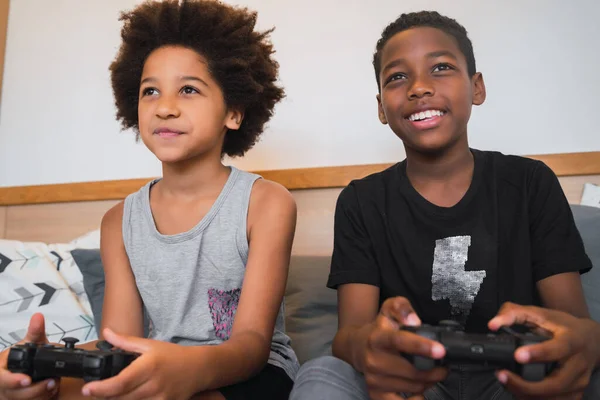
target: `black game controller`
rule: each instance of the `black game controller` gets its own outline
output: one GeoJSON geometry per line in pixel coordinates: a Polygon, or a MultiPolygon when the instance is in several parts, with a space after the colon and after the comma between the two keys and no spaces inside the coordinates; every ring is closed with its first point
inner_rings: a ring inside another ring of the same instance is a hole
{"type": "Polygon", "coordinates": [[[96,346],[98,350],[87,350],[75,348],[76,338],[67,337],[62,339],[65,343],[65,347],[46,344],[27,343],[13,346],[9,352],[8,361],[8,370],[14,373],[23,373],[31,377],[33,382],[37,382],[50,378],[69,377],[80,378],[87,382],[105,379],[116,375],[137,358],[140,354],[128,352],[113,348],[111,344],[105,341],[100,341],[96,346]]]}
{"type": "Polygon", "coordinates": [[[418,327],[412,327],[406,326],[401,329],[438,342],[444,346],[446,351],[445,357],[441,359],[435,359],[419,356],[403,354],[418,370],[429,370],[437,366],[450,366],[458,364],[476,364],[509,370],[521,376],[526,381],[539,381],[543,379],[556,367],[556,363],[541,363],[519,364],[514,358],[514,352],[518,347],[543,342],[550,338],[536,335],[528,330],[522,333],[516,331],[511,328],[503,327],[498,333],[465,333],[460,324],[453,321],[441,321],[439,325],[435,326],[425,324],[418,327]]]}

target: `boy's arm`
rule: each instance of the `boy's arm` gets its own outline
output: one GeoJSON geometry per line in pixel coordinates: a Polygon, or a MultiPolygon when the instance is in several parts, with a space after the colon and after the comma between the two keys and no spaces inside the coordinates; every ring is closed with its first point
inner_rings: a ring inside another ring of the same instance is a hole
{"type": "Polygon", "coordinates": [[[575,223],[571,208],[563,192],[557,177],[545,164],[538,162],[529,177],[529,206],[532,258],[533,272],[540,298],[544,307],[565,311],[579,317],[589,317],[589,313],[581,284],[580,274],[588,271],[591,267],[591,262],[586,255],[582,239],[575,223]]]}
{"type": "Polygon", "coordinates": [[[115,332],[122,334],[139,337],[143,337],[143,319],[142,302],[124,245],[122,230],[123,209],[124,203],[120,202],[106,213],[102,220],[101,227],[101,255],[105,276],[105,290],[102,317],[102,329],[109,327],[115,332]]]}
{"type": "Polygon", "coordinates": [[[360,372],[364,371],[363,363],[367,346],[368,335],[373,328],[379,311],[379,299],[380,295],[379,280],[379,270],[374,256],[370,238],[365,225],[359,204],[356,186],[351,184],[340,193],[336,206],[334,224],[334,247],[328,286],[337,289],[338,305],[338,329],[332,345],[332,351],[333,355],[347,362],[360,372]]]}
{"type": "Polygon", "coordinates": [[[567,312],[577,317],[586,318],[590,318],[590,314],[588,308],[584,295],[579,272],[569,272],[555,275],[554,275],[537,282],[537,288],[543,305],[547,308],[567,312]]]}
{"type": "Polygon", "coordinates": [[[367,347],[368,336],[374,326],[378,312],[379,304],[379,288],[375,286],[363,284],[343,284],[338,289],[338,330],[335,336],[332,346],[332,351],[333,355],[345,361],[353,366],[358,372],[364,372],[364,364],[365,354],[367,347]]]}

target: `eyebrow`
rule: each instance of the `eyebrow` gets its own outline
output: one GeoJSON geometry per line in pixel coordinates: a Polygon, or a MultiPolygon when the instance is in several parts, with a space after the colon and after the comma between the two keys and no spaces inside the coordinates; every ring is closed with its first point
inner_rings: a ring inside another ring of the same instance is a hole
{"type": "MultiPolygon", "coordinates": [[[[209,86],[205,81],[198,77],[194,76],[184,76],[180,78],[180,81],[195,81],[200,83],[207,87],[209,87],[209,86]]],[[[142,80],[140,84],[148,83],[152,83],[157,81],[157,79],[152,77],[147,77],[142,80]]]]}
{"type": "MultiPolygon", "coordinates": [[[[451,52],[447,50],[441,50],[437,51],[431,52],[426,55],[427,58],[437,58],[439,57],[446,56],[453,59],[453,60],[457,60],[457,57],[451,52]]],[[[403,64],[407,61],[403,58],[399,58],[390,62],[383,68],[382,72],[384,72],[399,65],[403,64]]]]}

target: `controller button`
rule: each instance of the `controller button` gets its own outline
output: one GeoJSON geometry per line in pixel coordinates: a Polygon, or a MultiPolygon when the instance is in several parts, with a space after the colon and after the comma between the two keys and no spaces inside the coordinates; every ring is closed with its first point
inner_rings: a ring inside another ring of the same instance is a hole
{"type": "Polygon", "coordinates": [[[484,352],[485,351],[483,346],[482,345],[474,344],[476,345],[472,345],[470,349],[472,353],[479,354],[483,354],[484,352]]]}

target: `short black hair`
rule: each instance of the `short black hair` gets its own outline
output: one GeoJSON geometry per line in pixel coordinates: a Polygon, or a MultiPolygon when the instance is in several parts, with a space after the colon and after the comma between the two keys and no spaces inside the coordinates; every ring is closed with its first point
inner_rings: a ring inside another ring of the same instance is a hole
{"type": "Polygon", "coordinates": [[[380,88],[381,54],[384,47],[391,37],[398,33],[412,28],[421,27],[430,27],[438,29],[455,38],[461,51],[466,59],[469,76],[473,76],[477,72],[472,43],[468,36],[466,29],[455,20],[451,18],[444,16],[435,11],[419,11],[421,12],[404,13],[384,29],[380,38],[377,43],[375,52],[373,58],[373,63],[375,71],[378,88],[380,88]]]}
{"type": "Polygon", "coordinates": [[[285,96],[283,88],[277,85],[279,64],[272,58],[274,50],[267,38],[274,29],[258,32],[254,30],[258,15],[245,8],[232,7],[213,0],[169,0],[165,1],[146,1],[129,12],[122,13],[120,19],[124,24],[121,33],[122,43],[116,58],[110,66],[111,79],[118,119],[124,129],[133,128],[136,132],[136,139],[139,139],[138,109],[140,82],[145,61],[153,51],[164,46],[181,46],[195,51],[206,59],[209,71],[221,88],[227,106],[238,108],[245,114],[239,130],[226,133],[222,153],[231,156],[241,156],[255,145],[266,123],[272,117],[274,106],[285,96]]]}

